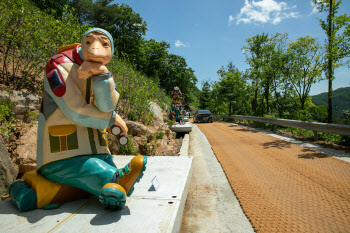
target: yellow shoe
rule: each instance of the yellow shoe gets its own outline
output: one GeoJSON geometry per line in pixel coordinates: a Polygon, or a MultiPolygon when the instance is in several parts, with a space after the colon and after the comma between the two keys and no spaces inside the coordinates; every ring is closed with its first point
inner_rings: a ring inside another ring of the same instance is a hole
{"type": "Polygon", "coordinates": [[[121,185],[114,183],[106,183],[108,184],[104,185],[99,196],[99,201],[103,204],[105,209],[110,209],[114,210],[117,209],[121,209],[125,206],[126,200],[126,193],[124,189],[121,185]]]}
{"type": "Polygon", "coordinates": [[[131,195],[134,189],[133,185],[141,179],[146,168],[147,161],[147,157],[142,155],[139,155],[135,157],[123,168],[118,170],[116,174],[116,183],[121,185],[125,190],[127,194],[127,197],[131,195]]]}

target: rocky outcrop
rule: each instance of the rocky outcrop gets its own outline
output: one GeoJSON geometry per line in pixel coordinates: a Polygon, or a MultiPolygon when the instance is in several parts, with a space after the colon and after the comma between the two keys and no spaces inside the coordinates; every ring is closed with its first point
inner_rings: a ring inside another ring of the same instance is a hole
{"type": "Polygon", "coordinates": [[[0,99],[4,100],[10,98],[11,101],[16,103],[15,115],[16,119],[18,119],[28,123],[32,121],[31,117],[28,113],[28,111],[34,112],[37,113],[39,112],[40,104],[40,97],[33,94],[27,93],[26,92],[14,91],[10,96],[7,91],[0,90],[0,99]]]}
{"type": "Polygon", "coordinates": [[[13,183],[16,178],[18,174],[18,171],[12,163],[8,153],[8,151],[3,141],[2,137],[0,137],[0,197],[1,197],[8,194],[8,187],[13,183]]]}
{"type": "Polygon", "coordinates": [[[38,125],[36,124],[29,129],[27,133],[26,133],[21,137],[19,139],[17,148],[15,151],[15,155],[17,159],[16,162],[19,168],[19,173],[25,174],[23,173],[30,171],[31,171],[36,169],[37,165],[36,159],[37,139],[37,131],[38,125]]]}
{"type": "Polygon", "coordinates": [[[150,108],[151,112],[159,118],[163,123],[163,116],[164,118],[163,110],[158,104],[152,101],[150,103],[150,108]]]}
{"type": "Polygon", "coordinates": [[[144,125],[138,122],[132,121],[126,121],[126,124],[128,128],[128,135],[137,136],[139,136],[144,135],[142,136],[151,135],[152,133],[152,131],[144,125]]]}
{"type": "MultiPolygon", "coordinates": [[[[169,129],[158,116],[155,115],[153,121],[151,125],[145,126],[139,122],[131,121],[125,121],[128,128],[128,135],[130,135],[131,141],[135,149],[137,154],[150,155],[162,156],[167,155],[171,155],[173,154],[177,144],[176,138],[176,134],[169,129]]],[[[109,138],[114,141],[112,141],[109,146],[109,148],[112,154],[120,154],[119,147],[114,138],[109,138]]]]}

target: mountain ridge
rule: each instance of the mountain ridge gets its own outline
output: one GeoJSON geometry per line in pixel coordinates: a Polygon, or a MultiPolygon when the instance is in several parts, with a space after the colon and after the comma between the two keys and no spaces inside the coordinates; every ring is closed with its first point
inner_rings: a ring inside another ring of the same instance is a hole
{"type": "MultiPolygon", "coordinates": [[[[341,115],[343,110],[350,109],[350,87],[342,87],[333,91],[332,106],[334,116],[335,115],[341,115]]],[[[323,106],[327,107],[328,105],[328,94],[329,93],[325,92],[317,95],[311,96],[312,100],[313,103],[318,106],[323,106]]]]}

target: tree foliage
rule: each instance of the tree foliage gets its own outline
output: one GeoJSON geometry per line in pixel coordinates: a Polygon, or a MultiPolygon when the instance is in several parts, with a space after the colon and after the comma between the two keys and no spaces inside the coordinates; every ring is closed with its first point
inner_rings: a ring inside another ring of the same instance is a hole
{"type": "Polygon", "coordinates": [[[1,62],[0,71],[0,83],[8,85],[15,89],[27,88],[33,90],[38,90],[40,85],[37,81],[46,64],[47,60],[54,54],[58,47],[75,43],[79,39],[82,37],[83,33],[87,30],[88,25],[82,27],[66,7],[62,13],[64,17],[60,20],[56,20],[51,16],[44,13],[34,6],[29,2],[25,0],[3,0],[0,4],[1,11],[6,13],[0,15],[0,49],[3,54],[3,58],[1,62]]]}
{"type": "Polygon", "coordinates": [[[332,104],[332,82],[334,78],[334,69],[344,65],[350,61],[348,60],[344,63],[344,58],[349,56],[350,52],[350,16],[346,14],[341,15],[337,15],[342,0],[313,0],[313,3],[316,5],[319,12],[324,12],[328,13],[326,20],[318,19],[321,27],[325,32],[327,36],[326,45],[326,55],[325,53],[326,62],[324,68],[328,82],[328,122],[331,123],[333,119],[332,104]]]}
{"type": "Polygon", "coordinates": [[[322,70],[323,56],[323,51],[320,46],[316,46],[316,39],[309,36],[298,38],[296,42],[291,42],[288,46],[287,52],[290,59],[289,60],[290,65],[292,68],[290,74],[287,78],[292,85],[298,96],[300,102],[300,106],[301,110],[304,110],[304,106],[309,94],[312,85],[320,81],[322,77],[321,74],[322,70]]]}
{"type": "MultiPolygon", "coordinates": [[[[230,61],[226,67],[222,66],[217,72],[221,79],[212,83],[212,87],[210,93],[205,95],[210,97],[210,103],[205,103],[213,113],[220,114],[249,114],[249,100],[250,98],[248,92],[250,91],[248,86],[245,80],[244,74],[235,67],[230,61]]],[[[208,81],[207,83],[204,83],[203,88],[209,85],[208,81]]],[[[205,88],[206,92],[209,88],[205,88]]],[[[203,96],[203,90],[202,93],[203,96]]]]}
{"type": "Polygon", "coordinates": [[[210,110],[217,114],[235,114],[252,115],[305,120],[315,119],[313,120],[324,121],[324,109],[313,104],[309,96],[311,86],[321,80],[321,75],[323,64],[323,55],[324,51],[322,47],[317,45],[317,40],[309,36],[299,38],[294,42],[289,40],[287,34],[278,34],[272,35],[262,34],[246,39],[247,44],[242,49],[246,56],[246,61],[250,67],[245,72],[241,71],[230,61],[226,67],[221,67],[217,72],[221,80],[212,83],[210,110]]]}
{"type": "Polygon", "coordinates": [[[202,83],[202,87],[201,94],[199,100],[199,108],[202,109],[208,109],[208,108],[210,104],[211,99],[210,98],[210,89],[211,87],[209,81],[205,81],[202,83]]]}
{"type": "Polygon", "coordinates": [[[79,22],[96,27],[104,28],[113,36],[116,54],[119,59],[126,61],[132,65],[136,70],[152,79],[159,84],[161,88],[170,93],[174,86],[178,86],[183,93],[186,102],[191,102],[195,100],[193,93],[197,80],[192,69],[188,67],[186,61],[183,57],[169,53],[170,45],[164,41],[158,42],[153,39],[148,40],[144,38],[147,31],[147,25],[143,18],[128,5],[115,3],[111,0],[61,0],[57,2],[50,0],[32,0],[43,10],[52,13],[57,17],[62,16],[61,12],[65,5],[73,12],[79,22]]]}

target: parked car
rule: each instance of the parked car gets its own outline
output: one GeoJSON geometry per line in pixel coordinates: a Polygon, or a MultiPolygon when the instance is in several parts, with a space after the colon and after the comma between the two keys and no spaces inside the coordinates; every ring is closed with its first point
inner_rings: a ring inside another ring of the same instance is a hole
{"type": "Polygon", "coordinates": [[[213,122],[213,114],[208,110],[198,110],[194,115],[194,123],[201,122],[213,122]]]}

